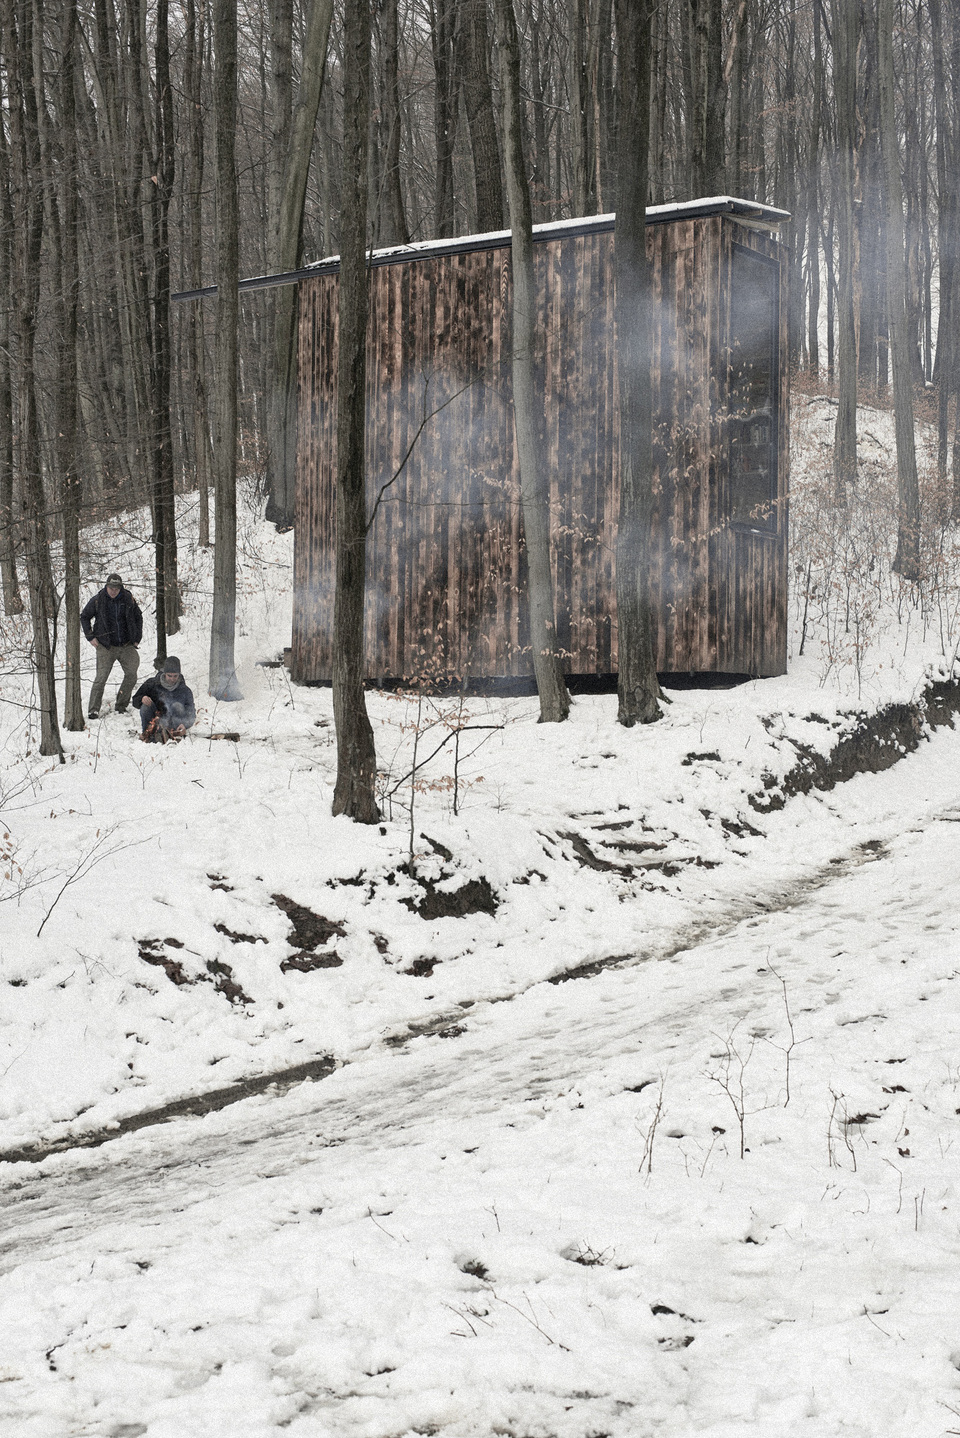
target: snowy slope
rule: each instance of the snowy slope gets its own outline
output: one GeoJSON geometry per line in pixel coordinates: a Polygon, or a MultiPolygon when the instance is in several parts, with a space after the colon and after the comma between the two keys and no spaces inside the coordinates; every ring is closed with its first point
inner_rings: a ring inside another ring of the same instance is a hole
{"type": "MultiPolygon", "coordinates": [[[[187,615],[174,647],[201,703],[196,734],[183,746],[141,747],[128,717],[109,714],[67,743],[64,767],[31,754],[25,624],[3,620],[0,731],[0,1152],[97,1136],[162,1104],[330,1056],[332,1077],[83,1150],[0,1167],[8,1223],[0,1288],[0,1414],[23,1435],[395,1435],[804,1434],[936,1434],[960,1426],[960,1334],[955,1333],[955,1110],[960,1103],[953,982],[960,775],[955,734],[942,730],[894,769],[761,813],[750,800],[770,793],[803,752],[826,754],[863,711],[917,698],[931,674],[954,672],[958,589],[947,554],[918,601],[900,593],[881,544],[867,544],[883,503],[888,416],[870,415],[879,478],[857,504],[846,540],[821,504],[828,405],[814,400],[798,414],[793,658],[788,676],[725,690],[674,690],[663,722],[645,731],[618,728],[614,695],[577,699],[568,725],[538,727],[533,700],[471,700],[420,709],[421,756],[462,725],[455,814],[451,741],[438,752],[409,802],[416,701],[371,695],[386,819],[369,830],[330,817],[334,756],[330,691],[291,687],[283,669],[259,667],[289,640],[290,543],[249,514],[241,540],[240,704],[216,706],[203,695],[211,561],[183,543],[187,615]],[[473,897],[462,917],[433,917],[443,894],[473,897]]],[[[141,516],[88,532],[91,590],[107,565],[147,584],[141,516]]]]}
{"type": "Polygon", "coordinates": [[[869,847],[846,874],[673,957],[529,991],[511,1003],[470,1009],[459,1036],[419,1038],[398,1051],[369,1050],[325,1081],[76,1154],[8,1169],[0,1293],[1,1409],[9,1430],[26,1435],[305,1435],[642,1435],[932,1435],[950,1431],[960,1401],[957,1254],[957,870],[960,857],[960,783],[954,735],[946,732],[890,773],[856,780],[837,796],[795,801],[863,845],[887,833],[886,852],[869,847]]]}

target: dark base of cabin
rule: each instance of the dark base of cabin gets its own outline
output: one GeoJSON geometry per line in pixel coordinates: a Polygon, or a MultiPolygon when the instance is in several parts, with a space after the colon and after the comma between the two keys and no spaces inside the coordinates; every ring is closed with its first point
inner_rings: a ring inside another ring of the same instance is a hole
{"type": "MultiPolygon", "coordinates": [[[[426,687],[429,693],[442,696],[458,694],[504,698],[533,696],[537,692],[535,679],[531,676],[492,677],[431,679],[426,687]]],[[[685,672],[658,674],[658,680],[662,688],[673,690],[722,690],[734,688],[758,678],[771,676],[730,673],[685,672]]],[[[572,696],[617,693],[618,675],[612,674],[571,674],[564,676],[567,687],[572,696]]],[[[416,689],[416,680],[383,677],[367,680],[365,686],[369,691],[394,692],[416,689]]],[[[331,688],[333,682],[328,679],[295,680],[304,687],[331,688]]]]}

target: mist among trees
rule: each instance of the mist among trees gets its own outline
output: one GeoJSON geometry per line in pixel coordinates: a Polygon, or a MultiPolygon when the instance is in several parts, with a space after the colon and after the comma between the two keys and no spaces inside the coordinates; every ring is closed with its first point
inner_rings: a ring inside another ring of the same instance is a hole
{"type": "Polygon", "coordinates": [[[619,185],[646,186],[649,204],[727,193],[790,211],[790,352],[796,374],[836,394],[835,501],[842,508],[857,469],[856,398],[896,402],[900,488],[897,569],[906,583],[917,579],[919,514],[912,422],[918,398],[939,428],[938,468],[960,514],[960,457],[956,438],[960,296],[960,0],[682,0],[641,5],[643,37],[623,34],[632,6],[601,0],[154,0],[0,0],[0,572],[6,614],[31,608],[44,753],[60,751],[52,631],[66,635],[66,728],[79,728],[78,528],[95,517],[148,504],[156,554],[156,655],[180,625],[174,495],[197,491],[201,543],[211,542],[210,499],[215,490],[220,591],[210,688],[231,686],[231,508],[236,469],[259,483],[276,523],[292,523],[295,288],[224,293],[232,278],[280,272],[357,245],[357,154],[364,151],[367,247],[519,227],[526,204],[532,223],[617,210],[619,185]],[[370,51],[362,117],[349,87],[348,35],[370,51]],[[172,294],[220,283],[218,302],[171,303],[172,294]],[[650,76],[643,125],[636,121],[639,52],[650,76]],[[64,574],[51,574],[49,544],[63,541],[64,574]]]}

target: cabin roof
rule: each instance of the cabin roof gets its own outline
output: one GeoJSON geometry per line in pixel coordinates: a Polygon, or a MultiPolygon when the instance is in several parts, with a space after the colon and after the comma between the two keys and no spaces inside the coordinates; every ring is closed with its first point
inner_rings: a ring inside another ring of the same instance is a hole
{"type": "MultiPolygon", "coordinates": [[[[740,223],[774,231],[791,218],[789,212],[752,201],[726,196],[719,196],[649,207],[646,211],[647,224],[658,224],[727,213],[740,223]]],[[[378,249],[372,252],[368,262],[374,267],[414,260],[429,256],[466,253],[509,247],[512,231],[508,229],[478,235],[426,241],[378,249]]],[[[534,241],[546,241],[568,235],[585,235],[613,231],[616,214],[609,214],[550,222],[533,226],[534,241]]],[[[340,257],[336,255],[319,260],[293,271],[244,279],[238,284],[241,291],[280,286],[339,271],[340,257]]],[[[209,286],[172,295],[173,301],[183,301],[215,295],[218,287],[209,286]]]]}

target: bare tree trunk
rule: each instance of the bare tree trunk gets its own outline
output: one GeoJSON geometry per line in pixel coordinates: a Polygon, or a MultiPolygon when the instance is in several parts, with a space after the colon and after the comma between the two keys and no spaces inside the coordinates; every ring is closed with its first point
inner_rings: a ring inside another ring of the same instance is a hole
{"type": "Polygon", "coordinates": [[[615,224],[616,326],[620,412],[620,507],[617,546],[618,681],[618,721],[627,727],[660,719],[659,689],[652,643],[652,613],[649,582],[653,495],[652,405],[650,358],[652,343],[652,282],[646,247],[646,205],[648,190],[648,134],[651,80],[651,22],[655,7],[650,0],[616,0],[616,35],[620,100],[619,157],[619,200],[615,224]]]}
{"type": "MultiPolygon", "coordinates": [[[[811,372],[817,374],[820,365],[819,342],[820,298],[821,292],[819,219],[821,196],[817,166],[812,157],[808,169],[808,243],[807,247],[809,284],[808,317],[808,361],[811,372]]],[[[824,75],[822,44],[822,18],[819,3],[814,8],[813,20],[814,30],[814,88],[809,137],[809,155],[814,158],[819,152],[823,119],[824,75]]]]}
{"type": "Polygon", "coordinates": [[[237,16],[235,0],[213,0],[214,76],[214,105],[216,140],[217,282],[215,403],[215,528],[214,583],[208,691],[219,700],[241,699],[235,666],[238,394],[239,232],[235,145],[237,102],[237,16]]]}
{"type": "Polygon", "coordinates": [[[451,237],[454,232],[455,214],[453,184],[453,157],[455,142],[457,113],[456,70],[453,46],[455,15],[455,0],[430,0],[431,30],[435,77],[434,123],[436,153],[434,215],[434,234],[436,238],[451,237]]]}
{"type": "MultiPolygon", "coordinates": [[[[4,612],[8,615],[22,614],[24,607],[19,588],[16,561],[16,529],[13,488],[14,459],[13,438],[13,396],[10,359],[12,330],[10,319],[13,293],[12,280],[12,248],[14,233],[14,219],[10,189],[9,159],[5,128],[0,122],[0,578],[2,582],[4,612]]],[[[4,96],[4,105],[8,110],[12,99],[4,96]]]]}
{"type": "Polygon", "coordinates": [[[156,527],[162,531],[162,564],[163,626],[167,636],[179,632],[181,608],[178,576],[173,443],[171,416],[171,359],[169,210],[175,177],[173,93],[170,71],[169,30],[169,0],[157,0],[155,23],[155,82],[156,92],[155,125],[156,160],[152,180],[152,215],[154,278],[153,315],[153,460],[156,527]]]}
{"type": "Polygon", "coordinates": [[[571,162],[573,186],[572,206],[574,216],[588,215],[595,208],[596,198],[591,182],[593,171],[590,160],[592,148],[592,113],[589,95],[587,0],[567,0],[568,50],[568,87],[571,130],[571,162]]]}
{"type": "Polygon", "coordinates": [[[14,214],[16,255],[15,274],[20,405],[19,422],[22,515],[41,723],[40,754],[63,757],[57,711],[54,660],[49,629],[54,616],[54,596],[42,469],[36,369],[37,310],[40,291],[40,269],[44,224],[44,188],[41,167],[38,98],[33,64],[37,0],[3,0],[3,35],[9,81],[10,117],[14,153],[13,186],[18,199],[14,214]]]}
{"type": "Polygon", "coordinates": [[[748,9],[747,0],[739,0],[732,26],[730,51],[724,72],[726,85],[730,94],[730,132],[728,173],[729,177],[729,192],[736,197],[744,195],[743,167],[744,145],[743,124],[745,88],[744,84],[745,52],[748,27],[748,9]]]}
{"type": "MultiPolygon", "coordinates": [[[[270,223],[279,228],[285,163],[290,143],[293,103],[293,0],[268,0],[270,27],[270,97],[273,112],[268,155],[268,211],[270,223]]],[[[276,231],[270,238],[268,257],[270,265],[275,266],[277,261],[278,235],[276,231]]]]}
{"type": "MultiPolygon", "coordinates": [[[[200,289],[202,282],[202,209],[204,154],[202,79],[205,26],[205,5],[203,0],[198,16],[196,0],[186,0],[184,81],[187,117],[183,181],[185,196],[183,207],[185,265],[190,289],[200,289]]],[[[192,407],[192,447],[199,499],[198,538],[201,548],[210,545],[209,509],[209,485],[212,467],[205,373],[206,361],[202,302],[190,305],[187,321],[186,353],[189,401],[192,407]]]]}
{"type": "Polygon", "coordinates": [[[61,292],[57,395],[57,445],[64,557],[65,667],[64,727],[75,733],[84,729],[80,673],[81,646],[79,525],[82,485],[78,462],[78,359],[77,350],[79,294],[76,101],[75,80],[78,27],[76,0],[64,0],[61,23],[60,104],[61,147],[59,197],[61,232],[60,288],[61,292]]]}
{"type": "MultiPolygon", "coordinates": [[[[937,333],[935,376],[938,396],[938,436],[937,459],[938,478],[945,483],[948,471],[950,402],[953,394],[958,348],[955,335],[958,269],[960,245],[960,192],[956,170],[960,147],[955,123],[957,112],[956,86],[960,81],[960,75],[953,75],[944,34],[941,0],[930,0],[931,44],[933,52],[936,129],[936,163],[938,198],[938,247],[940,274],[940,309],[937,333]]],[[[960,475],[954,474],[953,518],[960,519],[960,475]]],[[[952,16],[953,25],[960,23],[959,13],[952,16]]]]}
{"type": "Polygon", "coordinates": [[[341,246],[339,302],[336,535],[336,564],[333,649],[333,695],[337,745],[337,776],[332,811],[362,823],[375,823],[380,817],[375,795],[376,761],[374,739],[365,704],[363,632],[367,517],[365,487],[366,339],[368,303],[366,247],[371,27],[370,0],[346,0],[344,26],[344,161],[341,206],[341,246]]]}
{"type": "Polygon", "coordinates": [[[903,223],[903,202],[895,108],[893,44],[893,0],[880,0],[878,22],[881,141],[883,165],[887,253],[887,287],[899,493],[898,544],[893,569],[908,581],[916,582],[920,576],[920,507],[916,458],[912,386],[911,336],[907,313],[903,223]]]}
{"type": "Polygon", "coordinates": [[[520,48],[512,0],[495,0],[503,121],[506,186],[512,234],[511,262],[512,284],[512,367],[514,414],[520,474],[521,507],[528,566],[528,596],[533,663],[540,702],[540,722],[561,722],[568,717],[570,705],[558,647],[550,546],[549,478],[542,461],[543,398],[536,376],[537,301],[534,270],[531,205],[523,146],[520,77],[520,48]]]}
{"type": "Polygon", "coordinates": [[[382,75],[381,130],[383,138],[383,222],[382,240],[385,245],[409,244],[409,230],[406,219],[401,178],[401,149],[402,127],[399,81],[399,45],[398,0],[378,0],[382,21],[380,40],[382,59],[382,75]]]}
{"type": "MultiPolygon", "coordinates": [[[[302,58],[301,78],[292,118],[276,232],[275,264],[282,273],[295,269],[301,260],[304,208],[314,132],[322,94],[325,65],[334,0],[313,0],[302,58]]],[[[275,291],[273,319],[273,366],[269,377],[268,498],[265,517],[283,530],[293,525],[295,509],[297,411],[296,349],[297,291],[294,285],[280,287],[275,291]]]]}
{"type": "Polygon", "coordinates": [[[501,169],[490,73],[490,46],[487,21],[487,0],[462,0],[459,9],[458,47],[460,54],[459,67],[474,169],[477,232],[484,233],[501,229],[504,222],[504,210],[501,169]]]}
{"type": "Polygon", "coordinates": [[[705,197],[725,193],[725,92],[722,57],[722,0],[689,0],[693,49],[692,64],[693,90],[691,110],[693,133],[692,156],[692,184],[694,193],[705,197]]]}
{"type": "Polygon", "coordinates": [[[854,206],[856,102],[856,72],[858,7],[847,0],[831,0],[833,52],[839,159],[838,175],[839,249],[840,266],[837,301],[839,337],[837,363],[838,408],[834,444],[834,468],[835,496],[838,503],[845,505],[849,486],[856,480],[857,452],[857,346],[855,304],[856,238],[854,206]]]}

